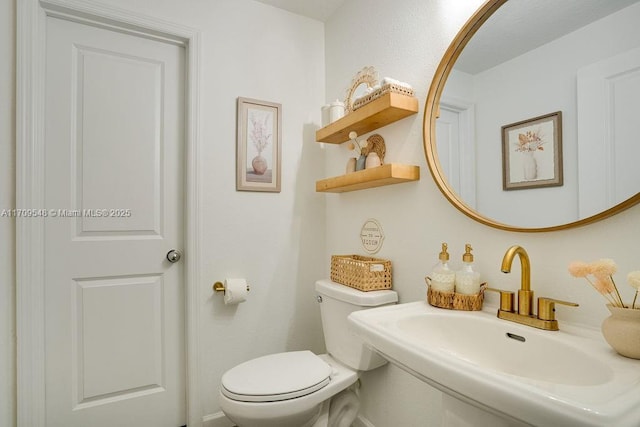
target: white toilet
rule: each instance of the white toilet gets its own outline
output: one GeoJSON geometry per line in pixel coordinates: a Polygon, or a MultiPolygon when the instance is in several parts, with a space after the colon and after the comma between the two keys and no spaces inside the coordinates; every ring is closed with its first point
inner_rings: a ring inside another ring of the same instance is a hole
{"type": "Polygon", "coordinates": [[[357,415],[359,403],[354,393],[346,389],[358,380],[358,371],[373,370],[387,362],[365,346],[362,341],[350,332],[347,323],[347,316],[354,311],[397,303],[396,291],[386,290],[364,292],[326,280],[316,282],[315,287],[320,305],[327,354],[316,355],[309,351],[296,351],[268,355],[245,362],[232,368],[223,375],[219,399],[221,408],[228,418],[240,427],[346,427],[351,425],[357,415]]]}

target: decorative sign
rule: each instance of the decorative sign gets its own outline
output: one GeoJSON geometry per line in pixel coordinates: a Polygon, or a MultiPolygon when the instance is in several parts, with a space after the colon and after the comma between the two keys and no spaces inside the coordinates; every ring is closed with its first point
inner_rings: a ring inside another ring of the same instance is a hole
{"type": "Polygon", "coordinates": [[[374,254],[378,252],[382,247],[383,242],[384,238],[384,234],[381,226],[379,222],[375,219],[368,219],[362,227],[360,235],[363,247],[367,253],[374,254]]]}

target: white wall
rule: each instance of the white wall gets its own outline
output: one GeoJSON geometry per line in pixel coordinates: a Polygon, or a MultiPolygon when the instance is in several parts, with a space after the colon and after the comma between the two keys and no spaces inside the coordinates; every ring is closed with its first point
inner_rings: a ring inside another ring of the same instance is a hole
{"type": "MultiPolygon", "coordinates": [[[[15,206],[15,143],[15,56],[15,6],[13,0],[1,0],[0,5],[0,73],[0,211],[15,206]]],[[[0,217],[0,426],[11,426],[15,424],[15,268],[15,220],[5,217],[0,217]]]]}
{"type": "Polygon", "coordinates": [[[640,17],[640,4],[636,4],[518,57],[472,76],[473,86],[463,91],[451,85],[461,86],[469,81],[459,78],[451,79],[451,84],[447,83],[445,95],[451,92],[474,103],[477,118],[476,123],[477,163],[484,168],[477,175],[477,208],[486,216],[500,222],[531,227],[541,227],[578,220],[578,147],[585,151],[590,150],[577,140],[577,111],[576,74],[581,68],[628,50],[640,46],[640,33],[636,30],[640,17]],[[560,187],[506,192],[502,190],[502,179],[501,126],[557,111],[562,111],[563,141],[564,185],[560,187]],[[534,207],[543,204],[554,207],[549,215],[543,215],[534,207]]]}
{"type": "MultiPolygon", "coordinates": [[[[516,289],[519,276],[516,266],[511,276],[498,273],[500,261],[509,244],[523,244],[531,256],[533,273],[532,284],[536,293],[579,302],[580,309],[558,307],[558,318],[598,326],[607,314],[602,299],[584,284],[568,276],[565,266],[574,259],[615,258],[622,272],[638,269],[636,243],[640,238],[640,205],[592,226],[554,233],[528,234],[499,231],[480,225],[461,214],[444,199],[428,173],[422,147],[422,107],[433,73],[451,39],[482,0],[447,1],[443,0],[351,0],[326,23],[324,36],[322,24],[246,0],[192,0],[188,2],[108,0],[111,4],[202,29],[201,114],[203,205],[202,334],[201,373],[204,413],[211,421],[219,409],[214,397],[221,372],[232,365],[260,354],[304,347],[322,352],[319,314],[313,300],[312,284],[316,278],[329,276],[329,254],[362,252],[358,236],[363,222],[371,216],[380,220],[387,238],[379,256],[393,260],[395,285],[402,302],[421,300],[425,295],[423,277],[435,264],[442,240],[449,242],[453,259],[459,261],[465,241],[474,244],[477,268],[492,286],[516,289]],[[420,165],[422,178],[419,182],[337,195],[314,194],[315,180],[342,173],[348,156],[345,147],[322,147],[314,142],[315,124],[319,122],[319,107],[332,98],[342,97],[354,74],[365,65],[375,65],[381,74],[412,82],[420,99],[421,113],[379,130],[387,142],[387,160],[420,165]],[[239,95],[283,103],[283,191],[279,194],[235,193],[235,98],[239,95]],[[210,283],[223,277],[245,275],[253,284],[249,301],[235,308],[224,307],[211,293],[210,283]]],[[[440,393],[394,367],[388,366],[362,377],[363,410],[376,426],[438,426],[440,393]]],[[[13,221],[0,218],[0,425],[14,425],[14,297],[15,293],[13,221]]],[[[14,1],[0,1],[0,54],[3,59],[0,71],[0,204],[14,204],[14,115],[13,111],[14,71],[14,54],[14,1]]],[[[632,291],[623,284],[621,290],[628,300],[632,291]]],[[[488,304],[496,304],[490,294],[488,304]]]]}
{"type": "MultiPolygon", "coordinates": [[[[606,257],[613,258],[619,265],[618,283],[625,299],[632,299],[632,289],[625,284],[626,273],[640,268],[636,247],[640,232],[640,205],[614,217],[586,227],[550,233],[519,233],[496,230],[472,221],[448,203],[439,191],[429,173],[423,151],[422,127],[424,102],[432,76],[446,48],[460,28],[482,1],[412,0],[350,0],[326,24],[327,99],[342,96],[353,75],[365,65],[374,65],[382,76],[389,76],[412,83],[420,100],[421,110],[417,115],[378,130],[387,142],[387,161],[419,164],[422,176],[419,182],[326,196],[327,210],[327,253],[363,253],[359,239],[359,230],[365,220],[372,217],[380,221],[386,235],[383,249],[378,255],[393,262],[394,284],[402,303],[425,299],[424,277],[436,262],[441,242],[448,242],[454,265],[460,266],[465,243],[470,242],[474,247],[476,267],[491,286],[515,290],[519,287],[519,266],[514,265],[513,274],[506,275],[499,272],[502,256],[511,244],[520,244],[528,250],[532,265],[532,286],[537,296],[550,296],[580,303],[580,308],[559,307],[557,315],[560,321],[574,321],[597,327],[608,314],[602,298],[585,283],[569,276],[566,266],[573,260],[591,260],[606,257]]],[[[364,375],[362,394],[365,415],[378,427],[393,425],[420,426],[439,426],[439,393],[394,368],[383,368],[364,375]]],[[[329,176],[341,174],[349,153],[344,147],[328,147],[325,174],[329,176]]],[[[487,295],[487,304],[496,305],[495,295],[487,295]]]]}
{"type": "MultiPolygon", "coordinates": [[[[202,255],[199,287],[201,294],[201,382],[204,416],[214,424],[218,412],[217,393],[221,374],[233,365],[260,355],[294,349],[324,350],[319,314],[313,289],[314,280],[325,277],[324,197],[313,192],[315,180],[323,174],[323,149],[313,141],[320,119],[320,107],[324,102],[324,28],[322,23],[249,0],[200,0],[178,1],[146,0],[102,0],[108,4],[201,30],[200,108],[201,169],[203,220],[201,242],[202,255]],[[282,159],[282,193],[235,192],[236,126],[236,98],[240,96],[281,103],[283,112],[282,159]],[[247,278],[252,286],[248,301],[236,307],[223,306],[221,295],[214,296],[211,287],[216,280],[238,276],[247,278]]],[[[0,426],[14,426],[15,401],[14,386],[14,262],[13,221],[0,217],[0,414],[0,426]]],[[[0,5],[0,103],[0,209],[14,205],[14,121],[12,95],[14,88],[14,0],[1,0],[0,5]]]]}

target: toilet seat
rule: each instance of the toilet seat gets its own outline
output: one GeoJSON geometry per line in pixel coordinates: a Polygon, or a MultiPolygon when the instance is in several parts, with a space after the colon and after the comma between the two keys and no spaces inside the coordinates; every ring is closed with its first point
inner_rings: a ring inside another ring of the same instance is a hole
{"type": "Polygon", "coordinates": [[[221,393],[230,399],[245,402],[274,402],[297,398],[316,392],[326,386],[331,381],[332,367],[310,351],[296,351],[268,355],[245,362],[229,370],[223,375],[221,393]]]}

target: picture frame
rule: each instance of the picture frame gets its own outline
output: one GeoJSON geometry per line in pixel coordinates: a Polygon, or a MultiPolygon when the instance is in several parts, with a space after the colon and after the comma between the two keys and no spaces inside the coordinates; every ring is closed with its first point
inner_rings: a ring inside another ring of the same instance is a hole
{"type": "Polygon", "coordinates": [[[241,97],[237,97],[237,144],[236,191],[281,192],[281,134],[282,104],[241,97]]]}
{"type": "Polygon", "coordinates": [[[557,186],[563,186],[562,131],[562,111],[552,113],[502,126],[501,131],[502,135],[503,187],[504,191],[557,186]]]}

